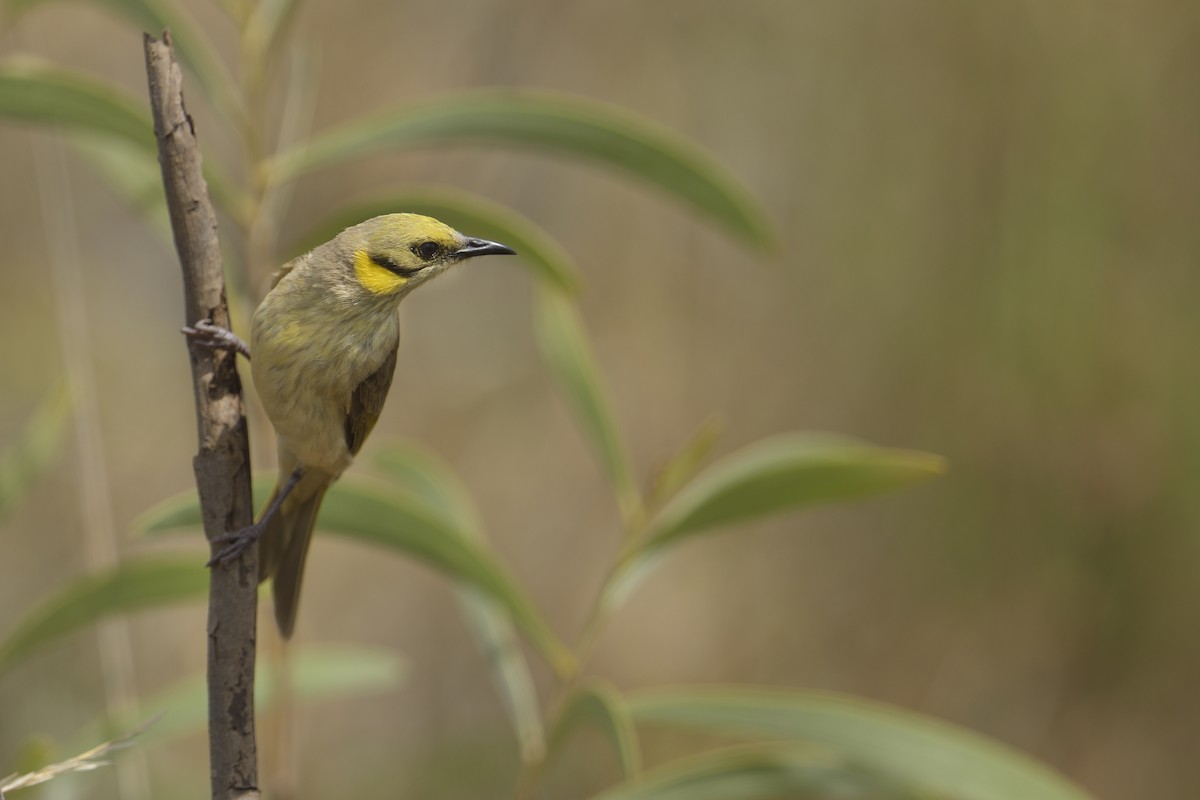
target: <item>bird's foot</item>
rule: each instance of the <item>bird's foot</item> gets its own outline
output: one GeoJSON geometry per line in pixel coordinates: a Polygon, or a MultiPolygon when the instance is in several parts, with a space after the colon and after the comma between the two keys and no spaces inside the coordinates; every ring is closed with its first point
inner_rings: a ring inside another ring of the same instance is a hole
{"type": "Polygon", "coordinates": [[[181,329],[182,333],[198,345],[211,349],[221,349],[240,354],[249,359],[251,354],[246,343],[230,330],[212,324],[210,320],[204,319],[181,329]]]}
{"type": "Polygon", "coordinates": [[[261,538],[266,527],[261,521],[238,531],[225,534],[215,539],[214,543],[225,545],[211,557],[206,566],[210,568],[220,564],[226,564],[236,559],[261,538]]]}

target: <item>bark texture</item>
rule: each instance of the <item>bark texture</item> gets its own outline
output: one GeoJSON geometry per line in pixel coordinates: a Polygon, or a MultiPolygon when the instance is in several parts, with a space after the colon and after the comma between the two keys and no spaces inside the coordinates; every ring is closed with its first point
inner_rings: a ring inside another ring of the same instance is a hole
{"type": "MultiPolygon", "coordinates": [[[[256,650],[257,577],[257,546],[251,546],[237,560],[212,567],[209,599],[207,679],[208,683],[211,792],[214,800],[244,800],[259,798],[254,713],[254,673],[256,650]]],[[[150,99],[166,198],[183,276],[186,326],[203,319],[225,328],[230,328],[215,214],[202,173],[202,161],[192,121],[183,104],[181,68],[175,58],[169,33],[165,31],[161,41],[145,35],[144,47],[150,99]]],[[[213,540],[251,524],[253,515],[248,438],[236,354],[199,346],[188,341],[195,394],[199,449],[193,463],[206,535],[214,554],[221,548],[213,540]]]]}

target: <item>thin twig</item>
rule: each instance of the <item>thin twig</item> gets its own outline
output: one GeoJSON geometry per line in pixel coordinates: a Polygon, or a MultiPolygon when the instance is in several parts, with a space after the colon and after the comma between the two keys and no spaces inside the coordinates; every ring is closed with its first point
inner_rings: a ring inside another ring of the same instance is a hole
{"type": "MultiPolygon", "coordinates": [[[[254,671],[256,651],[257,547],[251,547],[236,559],[211,569],[208,628],[208,666],[210,767],[213,800],[258,799],[254,709],[254,671]]],[[[187,326],[205,318],[219,327],[230,327],[215,214],[202,174],[201,158],[192,122],[183,105],[181,72],[166,31],[161,42],[148,35],[144,37],[145,60],[161,168],[176,247],[182,266],[187,326]]],[[[237,354],[190,345],[189,349],[196,399],[199,451],[193,462],[206,534],[214,555],[222,545],[214,541],[228,532],[240,530],[252,523],[249,449],[240,381],[236,369],[237,354]]]]}

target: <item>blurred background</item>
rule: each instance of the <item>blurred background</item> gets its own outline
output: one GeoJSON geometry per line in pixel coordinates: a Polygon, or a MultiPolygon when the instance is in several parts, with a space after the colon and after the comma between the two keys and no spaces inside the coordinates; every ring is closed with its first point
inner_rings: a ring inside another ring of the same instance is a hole
{"type": "MultiPolygon", "coordinates": [[[[315,130],[381,107],[484,84],[555,88],[629,107],[693,139],[719,158],[767,208],[779,245],[770,256],[747,251],[655,192],[582,164],[494,147],[413,152],[313,174],[297,187],[281,238],[299,238],[353,194],[419,180],[465,187],[521,211],[551,232],[578,261],[586,278],[582,308],[638,470],[647,479],[710,414],[724,422],[720,454],[777,431],[823,429],[946,455],[945,478],[871,503],[779,518],[683,546],[611,621],[588,670],[627,688],[689,682],[793,686],[850,692],[958,722],[1036,755],[1107,800],[1195,796],[1200,704],[1186,688],[1200,671],[1199,582],[1200,375],[1188,354],[1199,339],[1200,5],[1165,0],[959,3],[948,0],[787,2],[472,0],[310,2],[295,19],[295,41],[320,52],[315,130]]],[[[127,533],[140,511],[191,485],[195,430],[177,263],[171,247],[75,155],[43,131],[0,124],[0,444],[14,440],[75,359],[95,374],[86,427],[2,523],[0,635],[50,591],[87,570],[83,507],[103,510],[126,552],[204,551],[198,536],[145,544],[127,533]],[[78,263],[77,279],[55,281],[54,258],[78,263]]],[[[604,478],[555,393],[532,340],[530,277],[511,263],[486,263],[443,280],[403,303],[400,370],[371,447],[404,436],[428,445],[461,473],[496,548],[562,637],[572,641],[618,547],[619,517],[604,478]]],[[[303,796],[506,797],[517,753],[503,710],[443,577],[424,567],[320,535],[311,554],[297,639],[395,646],[411,661],[402,690],[297,710],[303,796]]],[[[34,733],[65,741],[104,710],[95,633],[60,642],[0,678],[0,766],[13,765],[34,733]]],[[[48,5],[3,31],[3,54],[33,53],[145,94],[140,31],[88,4],[48,5]]],[[[148,695],[203,669],[203,602],[131,618],[137,693],[148,695]]],[[[155,797],[204,797],[204,736],[148,752],[155,797]]],[[[194,91],[187,98],[202,142],[237,164],[237,144],[194,91]]],[[[116,797],[112,772],[101,772],[30,797],[116,797]]],[[[234,26],[214,3],[188,7],[233,63],[234,26]]],[[[273,465],[272,435],[260,425],[252,433],[257,465],[273,465]]],[[[578,775],[606,774],[610,757],[576,753],[578,775]]],[[[535,676],[544,691],[552,678],[535,659],[535,676]]]]}

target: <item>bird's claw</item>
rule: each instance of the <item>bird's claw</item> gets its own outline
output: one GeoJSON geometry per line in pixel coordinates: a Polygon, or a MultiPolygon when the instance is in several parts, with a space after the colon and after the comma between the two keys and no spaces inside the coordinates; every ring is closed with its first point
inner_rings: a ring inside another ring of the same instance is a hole
{"type": "Polygon", "coordinates": [[[262,526],[256,524],[235,532],[228,533],[216,538],[212,542],[226,545],[212,556],[205,566],[210,568],[221,564],[227,564],[241,556],[247,549],[258,541],[263,532],[262,526]]]}
{"type": "Polygon", "coordinates": [[[219,349],[239,353],[249,359],[251,354],[246,343],[230,330],[212,324],[210,320],[204,319],[181,329],[182,333],[196,344],[211,349],[219,349]]]}

